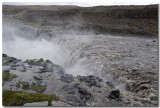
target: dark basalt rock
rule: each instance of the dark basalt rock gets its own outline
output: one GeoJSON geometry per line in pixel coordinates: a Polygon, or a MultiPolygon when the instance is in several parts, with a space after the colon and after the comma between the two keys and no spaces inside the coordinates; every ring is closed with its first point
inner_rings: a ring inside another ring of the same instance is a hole
{"type": "Polygon", "coordinates": [[[101,83],[98,82],[94,85],[100,88],[103,86],[101,83]]]}
{"type": "Polygon", "coordinates": [[[108,98],[110,99],[119,100],[120,98],[120,91],[118,90],[115,90],[111,91],[108,98]]]}
{"type": "Polygon", "coordinates": [[[107,81],[106,84],[111,87],[115,88],[113,84],[111,82],[107,81]]]}
{"type": "Polygon", "coordinates": [[[74,81],[73,76],[68,74],[65,74],[61,76],[60,80],[63,82],[65,82],[69,83],[73,81],[74,81]]]}
{"type": "Polygon", "coordinates": [[[91,97],[91,92],[90,94],[87,90],[83,88],[79,88],[78,90],[79,94],[81,100],[85,100],[86,101],[90,99],[91,97]]]}
{"type": "Polygon", "coordinates": [[[83,81],[87,83],[89,87],[90,86],[96,86],[100,88],[102,87],[102,84],[100,84],[100,80],[101,81],[103,80],[98,77],[92,76],[93,75],[87,76],[79,76],[81,75],[77,76],[77,78],[80,79],[78,80],[82,82],[83,81]]]}

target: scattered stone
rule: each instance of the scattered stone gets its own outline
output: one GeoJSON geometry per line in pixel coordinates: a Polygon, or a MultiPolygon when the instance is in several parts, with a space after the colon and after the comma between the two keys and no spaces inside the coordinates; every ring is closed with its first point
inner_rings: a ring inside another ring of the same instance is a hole
{"type": "Polygon", "coordinates": [[[73,76],[68,74],[65,74],[61,76],[60,80],[64,82],[70,83],[70,82],[74,81],[73,76]]]}

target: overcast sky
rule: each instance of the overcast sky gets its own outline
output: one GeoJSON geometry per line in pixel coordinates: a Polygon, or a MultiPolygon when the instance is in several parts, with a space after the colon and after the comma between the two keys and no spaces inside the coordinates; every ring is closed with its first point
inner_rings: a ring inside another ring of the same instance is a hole
{"type": "Polygon", "coordinates": [[[81,6],[88,7],[92,6],[105,5],[143,5],[156,4],[159,2],[154,0],[155,1],[150,0],[152,1],[140,1],[134,2],[136,1],[131,1],[127,0],[130,2],[121,2],[119,1],[117,2],[113,0],[113,2],[103,2],[105,1],[101,2],[100,1],[98,2],[3,2],[3,5],[72,5],[81,6]]]}

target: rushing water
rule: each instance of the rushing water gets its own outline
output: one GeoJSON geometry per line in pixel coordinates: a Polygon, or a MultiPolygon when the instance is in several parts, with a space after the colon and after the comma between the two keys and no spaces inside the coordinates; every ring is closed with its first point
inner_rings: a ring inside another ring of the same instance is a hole
{"type": "Polygon", "coordinates": [[[29,26],[29,27],[21,25],[16,25],[4,22],[3,25],[3,52],[10,56],[13,56],[24,60],[29,59],[42,58],[46,59],[50,59],[52,62],[61,66],[65,69],[66,72],[76,76],[77,75],[95,75],[100,77],[107,81],[111,81],[117,88],[122,89],[126,89],[126,84],[131,80],[133,76],[128,74],[134,70],[136,70],[144,72],[148,72],[149,69],[153,73],[157,73],[159,68],[153,68],[153,66],[158,66],[158,44],[155,38],[156,42],[151,42],[154,40],[150,38],[126,37],[119,36],[101,35],[90,34],[86,35],[66,34],[53,34],[53,30],[50,36],[49,33],[44,32],[40,33],[38,29],[29,26]]]}

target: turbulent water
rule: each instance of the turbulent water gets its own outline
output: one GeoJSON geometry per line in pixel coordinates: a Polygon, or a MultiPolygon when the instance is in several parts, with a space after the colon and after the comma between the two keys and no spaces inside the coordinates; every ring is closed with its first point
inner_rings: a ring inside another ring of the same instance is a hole
{"type": "Polygon", "coordinates": [[[59,65],[63,67],[67,73],[69,73],[75,76],[80,75],[93,75],[98,76],[102,78],[106,81],[111,81],[115,85],[117,89],[122,89],[136,93],[140,96],[144,95],[149,97],[151,93],[153,94],[157,94],[156,90],[158,89],[158,38],[145,38],[121,36],[101,35],[89,34],[85,35],[69,34],[54,34],[54,31],[50,31],[50,33],[43,32],[39,32],[39,29],[34,28],[20,25],[16,25],[4,22],[3,25],[3,53],[25,60],[28,59],[39,58],[50,59],[54,63],[59,65]]]}

